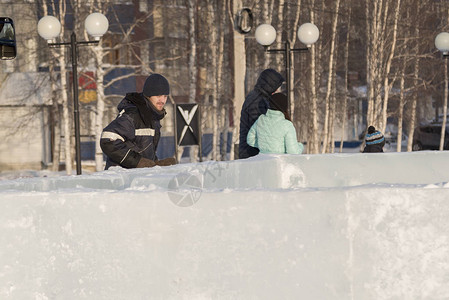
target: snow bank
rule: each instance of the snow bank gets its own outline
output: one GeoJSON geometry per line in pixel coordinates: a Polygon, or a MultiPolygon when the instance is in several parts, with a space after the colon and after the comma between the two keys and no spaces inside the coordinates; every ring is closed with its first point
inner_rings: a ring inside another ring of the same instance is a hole
{"type": "Polygon", "coordinates": [[[223,162],[211,161],[200,163],[179,164],[175,166],[138,169],[129,170],[116,167],[109,170],[88,175],[74,176],[64,176],[40,178],[28,178],[20,180],[6,180],[0,181],[0,191],[12,190],[31,191],[53,191],[66,189],[113,190],[157,188],[168,189],[178,188],[175,181],[181,178],[193,178],[194,185],[202,190],[233,189],[276,189],[353,187],[357,186],[375,184],[408,184],[419,185],[436,183],[448,181],[449,159],[449,152],[423,151],[421,152],[395,153],[303,155],[260,155],[249,159],[223,162]]]}
{"type": "Polygon", "coordinates": [[[265,155],[246,160],[227,162],[209,162],[139,170],[114,169],[89,175],[18,179],[0,181],[0,244],[0,299],[299,299],[449,299],[449,245],[447,229],[449,225],[448,152],[427,152],[415,153],[307,155],[265,155]]]}

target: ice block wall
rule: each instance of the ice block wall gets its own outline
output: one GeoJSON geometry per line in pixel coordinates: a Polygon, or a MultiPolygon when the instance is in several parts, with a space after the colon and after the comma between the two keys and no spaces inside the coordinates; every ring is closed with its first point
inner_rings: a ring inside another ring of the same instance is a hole
{"type": "Polygon", "coordinates": [[[443,151],[399,154],[268,155],[240,161],[185,164],[164,168],[129,170],[117,169],[87,175],[21,179],[0,182],[0,299],[447,299],[449,295],[449,220],[448,155],[443,151]]]}

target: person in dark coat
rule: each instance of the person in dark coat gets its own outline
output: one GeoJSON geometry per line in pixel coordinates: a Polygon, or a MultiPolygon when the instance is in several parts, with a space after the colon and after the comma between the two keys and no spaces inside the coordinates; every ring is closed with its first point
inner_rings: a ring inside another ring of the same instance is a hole
{"type": "Polygon", "coordinates": [[[239,158],[241,159],[251,157],[256,155],[259,153],[259,149],[252,147],[247,144],[247,136],[250,129],[259,116],[266,113],[269,105],[269,100],[272,94],[276,92],[285,80],[281,74],[272,69],[265,69],[260,75],[253,90],[246,97],[242,107],[240,119],[239,146],[239,158]]]}
{"type": "Polygon", "coordinates": [[[374,126],[369,126],[367,134],[365,137],[365,147],[363,151],[363,153],[383,152],[383,148],[385,144],[385,139],[383,135],[380,131],[376,130],[374,126]]]}
{"type": "Polygon", "coordinates": [[[158,144],[160,137],[160,121],[166,114],[164,107],[168,97],[170,88],[167,79],[163,76],[159,74],[152,74],[146,79],[142,93],[127,93],[125,97],[117,106],[119,113],[116,119],[104,128],[101,136],[100,145],[105,155],[107,156],[105,169],[115,166],[120,166],[126,168],[136,168],[171,165],[176,163],[175,158],[169,158],[162,160],[158,160],[156,153],[158,144]]]}

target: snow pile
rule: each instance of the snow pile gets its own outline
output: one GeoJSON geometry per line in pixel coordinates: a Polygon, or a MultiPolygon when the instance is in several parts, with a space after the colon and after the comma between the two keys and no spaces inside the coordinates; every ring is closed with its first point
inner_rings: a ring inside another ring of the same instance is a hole
{"type": "Polygon", "coordinates": [[[221,189],[239,190],[244,189],[285,189],[335,187],[351,187],[374,184],[400,185],[405,184],[420,185],[438,183],[448,180],[449,161],[447,152],[423,151],[425,152],[354,154],[311,155],[262,155],[244,160],[228,161],[210,161],[193,164],[180,164],[175,166],[138,169],[123,169],[119,167],[114,167],[107,171],[78,176],[50,176],[43,178],[28,178],[20,180],[6,180],[0,181],[0,191],[16,190],[33,192],[38,191],[56,191],[66,189],[112,190],[117,191],[128,189],[168,189],[179,188],[174,181],[184,177],[189,178],[195,178],[195,186],[205,191],[217,191],[221,189]]]}
{"type": "Polygon", "coordinates": [[[250,159],[226,162],[208,162],[147,169],[126,170],[119,168],[83,176],[58,176],[0,181],[0,197],[2,205],[0,212],[0,299],[299,299],[449,299],[449,242],[448,238],[449,214],[449,153],[425,151],[414,153],[304,155],[261,155],[250,159]]]}

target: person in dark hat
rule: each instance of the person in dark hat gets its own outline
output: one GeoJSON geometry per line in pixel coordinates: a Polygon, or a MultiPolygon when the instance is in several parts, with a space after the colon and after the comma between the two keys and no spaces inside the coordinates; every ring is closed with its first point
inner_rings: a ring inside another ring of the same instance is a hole
{"type": "Polygon", "coordinates": [[[239,136],[239,151],[238,155],[240,159],[247,158],[257,155],[260,151],[258,149],[247,144],[247,134],[251,127],[258,118],[261,115],[266,113],[268,108],[268,103],[271,95],[277,91],[285,80],[282,75],[273,69],[264,69],[259,76],[254,88],[246,97],[241,110],[239,136]]]}
{"type": "Polygon", "coordinates": [[[296,131],[288,113],[288,100],[286,95],[281,93],[276,93],[271,96],[269,102],[269,108],[266,113],[260,116],[252,126],[249,131],[247,137],[247,141],[248,145],[259,149],[260,153],[272,153],[281,154],[285,153],[290,154],[301,154],[304,147],[302,143],[297,142],[296,131]]]}
{"type": "Polygon", "coordinates": [[[385,139],[382,133],[379,131],[373,126],[369,126],[367,133],[365,137],[365,149],[364,147],[363,153],[383,152],[383,148],[385,144],[385,139]]]}
{"type": "Polygon", "coordinates": [[[156,153],[158,144],[160,137],[160,122],[166,114],[164,107],[171,89],[167,80],[164,76],[155,73],[150,75],[146,80],[142,92],[127,93],[125,97],[117,106],[119,113],[115,120],[104,128],[100,140],[100,145],[105,155],[107,156],[105,169],[115,166],[120,166],[126,168],[136,168],[173,165],[177,162],[174,158],[158,159],[156,153]]]}

